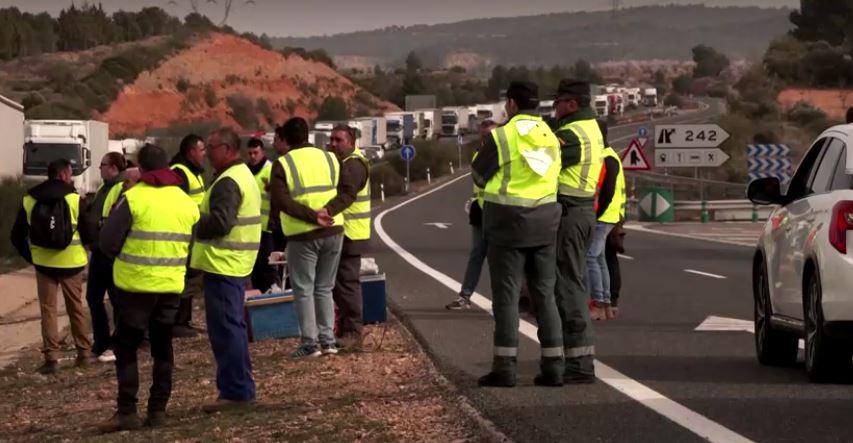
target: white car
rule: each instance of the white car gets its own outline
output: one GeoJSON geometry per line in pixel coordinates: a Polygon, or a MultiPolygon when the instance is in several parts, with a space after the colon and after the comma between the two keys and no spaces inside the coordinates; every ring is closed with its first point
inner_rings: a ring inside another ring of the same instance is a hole
{"type": "Polygon", "coordinates": [[[753,203],[779,205],[768,220],[759,241],[753,263],[753,280],[755,339],[758,360],[765,365],[793,365],[797,360],[799,338],[805,341],[805,366],[810,379],[817,382],[837,381],[853,375],[853,241],[853,125],[840,125],[828,129],[819,136],[804,156],[783,195],[777,178],[763,178],[750,183],[747,195],[753,203]]]}

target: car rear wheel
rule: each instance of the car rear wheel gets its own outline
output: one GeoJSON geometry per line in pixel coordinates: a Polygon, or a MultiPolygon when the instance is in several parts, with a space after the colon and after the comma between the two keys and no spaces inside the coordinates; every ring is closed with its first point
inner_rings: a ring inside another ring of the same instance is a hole
{"type": "Polygon", "coordinates": [[[811,381],[820,383],[844,381],[851,375],[853,352],[850,345],[842,340],[834,339],[826,334],[824,315],[822,309],[822,290],[819,271],[815,270],[810,276],[807,282],[804,309],[806,335],[805,342],[805,360],[806,370],[811,381]]]}
{"type": "Polygon", "coordinates": [[[773,329],[770,320],[772,309],[766,269],[766,265],[762,263],[761,267],[757,270],[754,281],[754,318],[756,351],[759,362],[764,365],[773,366],[792,366],[796,362],[798,350],[798,337],[790,333],[773,329]]]}

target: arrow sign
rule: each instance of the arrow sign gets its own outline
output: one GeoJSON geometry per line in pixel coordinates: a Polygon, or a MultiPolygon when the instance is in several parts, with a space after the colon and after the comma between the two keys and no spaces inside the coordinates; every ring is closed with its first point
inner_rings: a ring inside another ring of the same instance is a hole
{"type": "MultiPolygon", "coordinates": [[[[755,333],[754,322],[745,320],[714,316],[709,316],[699,325],[695,329],[695,331],[726,332],[744,332],[755,333]]],[[[804,344],[803,340],[799,340],[799,348],[804,350],[804,344]]]]}
{"type": "Polygon", "coordinates": [[[792,163],[790,159],[786,158],[762,157],[751,157],[747,160],[749,172],[768,171],[781,171],[788,172],[792,167],[792,163]]]}
{"type": "Polygon", "coordinates": [[[750,157],[780,157],[789,156],[791,152],[789,145],[781,144],[751,144],[747,146],[747,155],[750,157]]]}
{"type": "Polygon", "coordinates": [[[639,202],[640,207],[645,213],[650,215],[653,217],[657,217],[667,211],[671,206],[667,199],[656,193],[649,193],[644,199],[639,202]],[[654,207],[652,206],[654,201],[654,207]]]}
{"type": "Polygon", "coordinates": [[[644,154],[639,140],[635,138],[630,143],[627,149],[624,150],[621,154],[621,158],[624,170],[647,170],[651,169],[650,163],[644,154]]]}
{"type": "Polygon", "coordinates": [[[719,148],[706,148],[704,149],[656,149],[655,154],[655,167],[719,167],[729,160],[729,156],[719,148]]]}
{"type": "Polygon", "coordinates": [[[400,155],[402,159],[408,162],[414,159],[416,155],[416,151],[414,145],[403,145],[400,151],[400,155]]]}
{"type": "Polygon", "coordinates": [[[453,224],[451,223],[434,222],[432,223],[424,223],[425,226],[433,226],[439,229],[447,229],[453,224]]]}
{"type": "Polygon", "coordinates": [[[716,148],[731,136],[717,124],[689,124],[687,125],[657,125],[655,128],[656,139],[655,148],[716,148]]]}

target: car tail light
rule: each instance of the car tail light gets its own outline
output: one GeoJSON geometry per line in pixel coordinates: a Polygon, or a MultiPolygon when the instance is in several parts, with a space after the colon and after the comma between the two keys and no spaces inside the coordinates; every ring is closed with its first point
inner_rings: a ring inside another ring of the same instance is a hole
{"type": "Polygon", "coordinates": [[[831,245],[837,250],[843,254],[847,254],[847,231],[853,230],[853,201],[840,201],[834,205],[832,215],[829,232],[829,240],[831,245]]]}

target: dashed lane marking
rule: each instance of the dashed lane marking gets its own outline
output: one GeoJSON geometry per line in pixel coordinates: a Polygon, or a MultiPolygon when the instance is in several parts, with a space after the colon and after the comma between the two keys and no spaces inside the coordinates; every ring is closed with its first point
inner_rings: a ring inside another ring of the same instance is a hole
{"type": "MultiPolygon", "coordinates": [[[[718,443],[749,443],[751,440],[693,411],[635,380],[596,360],[597,377],[608,385],[627,396],[708,441],[718,443]]],[[[384,229],[382,223],[385,216],[405,206],[440,190],[468,176],[467,173],[430,191],[407,200],[381,212],[375,220],[375,229],[382,242],[412,266],[445,286],[455,293],[460,291],[461,283],[431,267],[395,242],[384,229]]],[[[519,331],[528,338],[538,343],[536,327],[528,321],[520,320],[519,331]]],[[[490,300],[475,291],[470,300],[486,312],[492,313],[492,305],[490,300]]]]}

